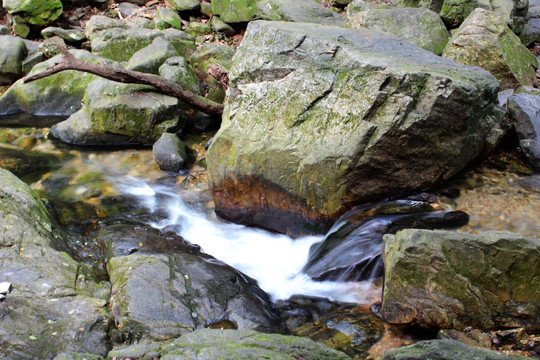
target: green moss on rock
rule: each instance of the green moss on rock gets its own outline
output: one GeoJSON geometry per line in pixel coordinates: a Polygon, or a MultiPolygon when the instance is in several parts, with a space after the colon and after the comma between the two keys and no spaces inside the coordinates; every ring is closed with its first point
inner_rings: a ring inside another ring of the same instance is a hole
{"type": "Polygon", "coordinates": [[[416,324],[436,327],[461,329],[469,325],[477,328],[486,329],[506,327],[524,327],[530,330],[538,330],[540,326],[540,285],[537,281],[540,261],[540,241],[507,232],[490,232],[477,235],[451,232],[418,230],[404,230],[394,235],[386,235],[384,239],[383,259],[385,266],[385,280],[382,311],[383,318],[392,323],[416,324]]]}

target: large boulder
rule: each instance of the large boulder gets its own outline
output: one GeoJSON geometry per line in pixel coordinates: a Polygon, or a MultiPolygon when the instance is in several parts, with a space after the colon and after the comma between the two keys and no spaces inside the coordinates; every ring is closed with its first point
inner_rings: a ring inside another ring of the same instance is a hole
{"type": "Polygon", "coordinates": [[[526,360],[531,358],[519,355],[506,355],[500,352],[487,349],[483,349],[465,344],[461,342],[453,340],[429,340],[427,341],[421,341],[412,345],[390,350],[384,353],[381,360],[429,360],[433,359],[442,360],[468,359],[497,360],[526,360]]]}
{"type": "Polygon", "coordinates": [[[84,145],[114,145],[153,144],[164,132],[181,130],[185,121],[185,112],[181,110],[179,101],[177,98],[154,92],[152,86],[127,84],[123,84],[106,80],[97,80],[88,85],[83,101],[83,108],[64,121],[53,126],[49,134],[52,138],[73,144],[84,145]]]}
{"type": "Polygon", "coordinates": [[[250,23],[243,41],[234,57],[222,125],[210,146],[207,157],[209,181],[219,216],[233,221],[255,225],[296,235],[327,230],[332,222],[353,205],[430,187],[444,181],[462,169],[482,151],[484,140],[494,124],[492,113],[497,99],[498,81],[488,72],[446,60],[395,37],[374,30],[338,28],[309,24],[258,21],[250,23]]]}
{"type": "Polygon", "coordinates": [[[529,238],[508,232],[489,232],[477,235],[454,232],[419,230],[402,231],[384,238],[383,259],[385,267],[385,278],[381,313],[383,318],[390,323],[461,329],[470,326],[481,329],[520,327],[535,331],[540,330],[540,239],[529,238]]]}
{"type": "Polygon", "coordinates": [[[351,28],[364,28],[380,30],[393,34],[422,48],[441,56],[450,35],[438,14],[428,9],[422,8],[394,8],[392,9],[368,9],[347,18],[347,26],[351,28]]]}
{"type": "MultiPolygon", "coordinates": [[[[91,82],[99,77],[90,73],[68,70],[26,84],[20,79],[12,85],[4,94],[0,99],[0,115],[6,115],[22,113],[44,116],[49,115],[71,115],[81,108],[81,104],[86,88],[91,82]]],[[[89,63],[98,64],[102,62],[110,66],[120,66],[116,63],[96,56],[85,50],[70,50],[70,53],[79,59],[89,63]]],[[[59,60],[59,55],[35,66],[29,74],[30,75],[42,72],[53,65],[59,60]]]]}
{"type": "Polygon", "coordinates": [[[482,9],[475,9],[455,33],[445,49],[442,56],[464,64],[479,66],[491,72],[500,82],[502,88],[516,88],[522,85],[533,85],[536,80],[535,70],[538,65],[537,59],[521,42],[518,36],[513,33],[507,25],[507,18],[502,14],[482,9]]]}
{"type": "Polygon", "coordinates": [[[531,164],[536,170],[540,170],[540,90],[525,87],[515,94],[509,97],[507,105],[510,116],[513,120],[514,125],[520,144],[521,149],[528,159],[531,164]]]}
{"type": "Polygon", "coordinates": [[[10,36],[0,36],[0,85],[12,84],[16,80],[22,76],[22,63],[28,52],[27,48],[23,40],[19,38],[10,36]]]}
{"type": "Polygon", "coordinates": [[[164,360],[187,360],[191,359],[204,360],[222,359],[227,360],[256,360],[261,359],[288,360],[292,359],[315,360],[348,360],[352,358],[341,352],[306,338],[273,334],[265,334],[247,330],[199,329],[192,333],[184,335],[170,344],[165,346],[154,343],[146,345],[134,345],[129,347],[116,349],[110,352],[108,357],[121,359],[128,358],[160,358],[164,360]]]}
{"type": "Polygon", "coordinates": [[[104,356],[109,349],[108,336],[109,323],[104,310],[110,288],[97,283],[89,268],[75,262],[63,249],[64,245],[63,239],[53,234],[53,226],[46,208],[35,192],[9,172],[0,168],[0,273],[0,280],[12,283],[13,289],[0,304],[0,337],[2,344],[2,357],[9,359],[49,359],[64,351],[73,351],[86,352],[104,356]]]}

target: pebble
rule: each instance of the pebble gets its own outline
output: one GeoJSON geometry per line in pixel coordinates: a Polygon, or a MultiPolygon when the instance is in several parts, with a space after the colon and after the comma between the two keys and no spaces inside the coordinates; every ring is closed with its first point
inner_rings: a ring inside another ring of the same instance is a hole
{"type": "Polygon", "coordinates": [[[5,295],[11,292],[12,288],[12,284],[9,282],[1,282],[0,285],[0,294],[5,295]]]}

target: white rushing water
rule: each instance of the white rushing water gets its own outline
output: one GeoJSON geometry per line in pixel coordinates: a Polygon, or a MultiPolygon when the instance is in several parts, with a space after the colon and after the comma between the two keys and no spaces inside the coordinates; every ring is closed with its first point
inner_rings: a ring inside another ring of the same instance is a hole
{"type": "Polygon", "coordinates": [[[188,206],[183,200],[181,195],[171,187],[160,185],[151,185],[145,180],[128,176],[122,176],[111,180],[117,190],[136,197],[142,206],[152,212],[166,213],[162,220],[148,224],[158,229],[172,229],[186,240],[200,246],[203,251],[223,261],[257,280],[260,287],[268,293],[274,300],[286,299],[295,294],[326,297],[333,300],[348,302],[365,302],[364,296],[372,284],[353,283],[319,282],[313,281],[301,271],[307,261],[310,245],[322,240],[323,236],[311,236],[295,239],[288,236],[235,224],[227,223],[211,218],[201,210],[188,206]]]}

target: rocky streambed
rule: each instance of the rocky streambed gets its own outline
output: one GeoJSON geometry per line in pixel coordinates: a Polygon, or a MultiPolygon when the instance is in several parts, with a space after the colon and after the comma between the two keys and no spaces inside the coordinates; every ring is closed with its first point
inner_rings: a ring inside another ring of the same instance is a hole
{"type": "Polygon", "coordinates": [[[510,1],[472,2],[449,0],[436,2],[374,1],[250,0],[97,2],[64,4],[57,0],[19,2],[5,0],[0,9],[0,83],[8,85],[0,98],[0,353],[1,359],[479,359],[518,359],[540,354],[540,290],[539,193],[540,95],[536,82],[540,4],[510,1]],[[67,63],[81,64],[101,73],[67,70],[30,82],[23,80],[67,63]],[[110,74],[159,82],[126,85],[110,74]]]}

